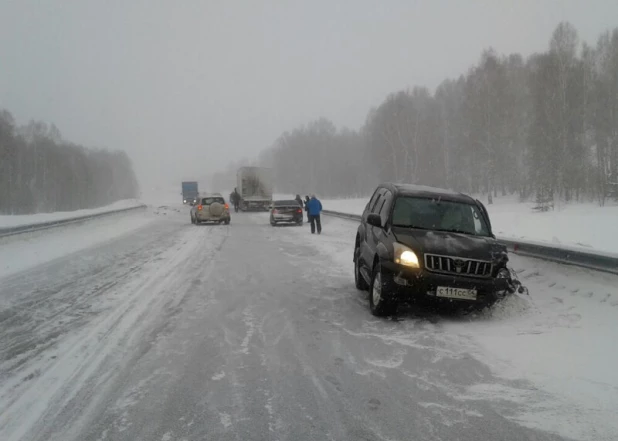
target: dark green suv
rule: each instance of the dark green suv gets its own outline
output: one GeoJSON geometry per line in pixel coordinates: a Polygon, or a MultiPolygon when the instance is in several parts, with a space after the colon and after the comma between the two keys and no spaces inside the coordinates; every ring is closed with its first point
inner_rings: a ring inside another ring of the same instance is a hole
{"type": "Polygon", "coordinates": [[[431,187],[394,184],[383,184],[377,188],[365,209],[357,233],[354,252],[354,275],[357,288],[370,291],[369,300],[371,312],[378,317],[395,313],[396,305],[401,301],[432,302],[458,308],[481,308],[489,306],[507,294],[515,291],[510,272],[507,268],[508,257],[506,247],[498,242],[492,232],[488,213],[481,202],[463,194],[431,187]]]}

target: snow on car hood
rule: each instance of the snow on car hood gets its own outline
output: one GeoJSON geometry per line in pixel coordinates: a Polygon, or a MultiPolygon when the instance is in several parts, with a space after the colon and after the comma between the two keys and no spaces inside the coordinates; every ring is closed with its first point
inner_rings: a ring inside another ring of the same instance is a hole
{"type": "Polygon", "coordinates": [[[491,237],[475,236],[457,233],[434,231],[421,230],[397,227],[393,227],[393,232],[398,242],[410,247],[413,251],[419,251],[423,254],[427,253],[434,254],[490,261],[498,260],[505,254],[506,248],[491,237]]]}

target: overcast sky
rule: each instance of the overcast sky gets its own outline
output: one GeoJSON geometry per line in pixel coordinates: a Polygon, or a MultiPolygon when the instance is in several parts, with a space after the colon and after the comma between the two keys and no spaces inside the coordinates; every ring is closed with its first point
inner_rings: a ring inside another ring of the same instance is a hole
{"type": "Polygon", "coordinates": [[[55,123],[69,141],[124,150],[132,157],[142,185],[149,186],[156,180],[166,183],[194,177],[208,183],[208,174],[234,159],[253,155],[271,144],[281,132],[323,115],[339,126],[358,128],[364,121],[368,110],[382,101],[388,93],[417,84],[435,88],[443,79],[464,73],[478,59],[482,50],[492,45],[499,53],[519,52],[525,55],[546,49],[552,30],[563,19],[574,24],[583,40],[594,43],[600,32],[618,26],[618,0],[372,0],[240,1],[138,0],[62,0],[52,1],[0,0],[0,107],[10,110],[21,124],[32,118],[55,123]]]}

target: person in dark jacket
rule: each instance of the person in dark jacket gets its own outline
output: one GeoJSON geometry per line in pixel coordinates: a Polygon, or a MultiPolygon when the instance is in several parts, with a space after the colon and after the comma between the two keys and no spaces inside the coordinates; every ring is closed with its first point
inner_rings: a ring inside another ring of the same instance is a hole
{"type": "Polygon", "coordinates": [[[313,194],[311,198],[306,204],[307,211],[308,213],[309,221],[311,225],[311,233],[315,235],[316,227],[317,225],[317,233],[320,234],[322,229],[321,224],[320,214],[322,210],[322,205],[320,201],[313,194]]]}
{"type": "Polygon", "coordinates": [[[305,196],[304,205],[305,211],[307,214],[307,219],[308,223],[310,221],[308,212],[308,208],[307,205],[310,200],[309,196],[307,195],[305,196]]]}
{"type": "Polygon", "coordinates": [[[236,187],[230,196],[230,198],[235,210],[235,212],[238,212],[240,202],[241,198],[239,193],[238,192],[236,187]]]}
{"type": "Polygon", "coordinates": [[[302,209],[304,206],[303,201],[301,197],[297,194],[295,198],[296,201],[300,206],[302,209]]]}

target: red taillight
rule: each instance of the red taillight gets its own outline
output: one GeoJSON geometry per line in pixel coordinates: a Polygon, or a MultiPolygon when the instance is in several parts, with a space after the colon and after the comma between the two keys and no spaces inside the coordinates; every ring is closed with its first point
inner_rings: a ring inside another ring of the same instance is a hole
{"type": "Polygon", "coordinates": [[[297,212],[298,213],[302,213],[302,209],[298,209],[297,212]]]}
{"type": "Polygon", "coordinates": [[[229,209],[229,204],[226,203],[224,206],[225,209],[229,209]]]}
{"type": "Polygon", "coordinates": [[[273,214],[278,214],[278,210],[277,209],[273,209],[273,214]]]}
{"type": "Polygon", "coordinates": [[[198,208],[197,206],[198,211],[201,211],[203,207],[202,205],[198,205],[198,208]]]}

